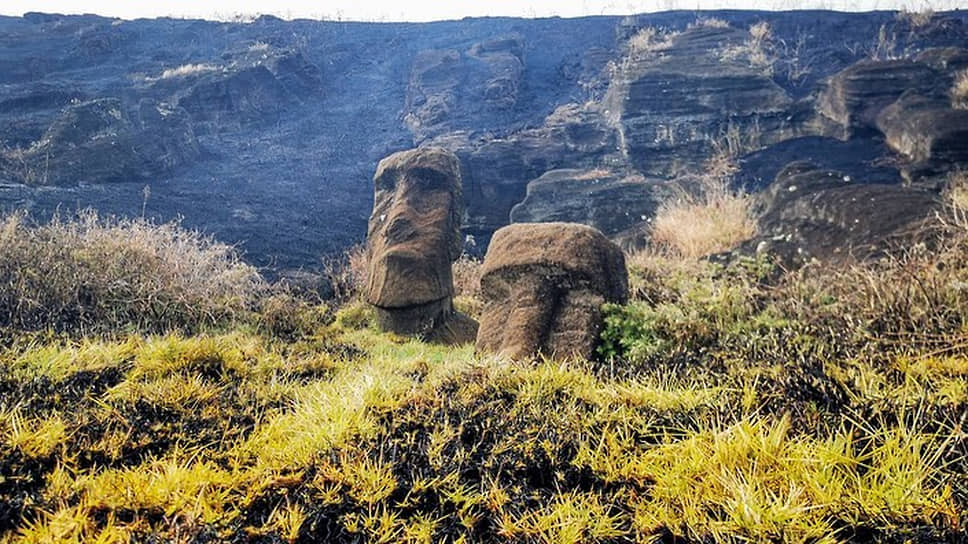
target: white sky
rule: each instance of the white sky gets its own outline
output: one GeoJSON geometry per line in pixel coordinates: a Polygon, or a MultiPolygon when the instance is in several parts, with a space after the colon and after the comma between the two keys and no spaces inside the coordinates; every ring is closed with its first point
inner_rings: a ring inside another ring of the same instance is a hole
{"type": "Polygon", "coordinates": [[[168,16],[228,19],[238,15],[270,14],[289,19],[298,17],[378,21],[422,21],[461,18],[467,16],[509,16],[538,17],[558,15],[564,17],[606,14],[612,15],[680,9],[754,9],[775,10],[798,9],[832,9],[846,11],[865,11],[879,9],[904,9],[919,11],[929,8],[937,10],[968,9],[968,0],[317,0],[312,2],[303,0],[158,0],[153,2],[106,0],[1,0],[0,15],[19,15],[28,11],[67,13],[96,13],[101,15],[125,18],[168,16]]]}

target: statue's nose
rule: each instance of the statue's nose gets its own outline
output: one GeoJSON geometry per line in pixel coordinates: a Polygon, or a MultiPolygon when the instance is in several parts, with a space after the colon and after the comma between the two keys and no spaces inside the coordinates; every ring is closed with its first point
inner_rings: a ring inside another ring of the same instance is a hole
{"type": "Polygon", "coordinates": [[[416,229],[412,221],[406,217],[401,215],[391,218],[385,232],[387,239],[391,242],[399,243],[413,238],[416,234],[416,229]]]}

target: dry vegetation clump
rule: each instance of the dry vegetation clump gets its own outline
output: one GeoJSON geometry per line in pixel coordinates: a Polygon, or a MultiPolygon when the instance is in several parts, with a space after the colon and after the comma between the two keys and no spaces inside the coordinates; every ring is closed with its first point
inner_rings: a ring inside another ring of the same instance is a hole
{"type": "Polygon", "coordinates": [[[772,28],[765,20],[750,26],[749,31],[749,36],[743,44],[725,48],[721,53],[721,57],[728,60],[741,59],[746,62],[752,67],[763,72],[766,76],[772,76],[777,59],[773,37],[772,28]]]}
{"type": "Polygon", "coordinates": [[[101,218],[94,211],[83,211],[74,219],[54,218],[46,224],[34,225],[23,214],[8,215],[0,225],[0,314],[3,326],[23,330],[52,329],[60,331],[89,332],[120,330],[126,328],[149,331],[194,330],[241,318],[251,309],[265,288],[265,283],[253,267],[243,262],[235,249],[174,223],[156,224],[140,219],[101,218]]]}
{"type": "Polygon", "coordinates": [[[956,77],[954,84],[951,90],[952,103],[955,108],[964,109],[968,109],[968,69],[959,72],[956,77]]]}
{"type": "Polygon", "coordinates": [[[689,25],[690,28],[700,27],[717,28],[729,28],[730,24],[726,21],[720,18],[705,16],[699,16],[694,22],[689,25]]]}
{"type": "Polygon", "coordinates": [[[623,81],[629,78],[638,62],[657,56],[673,46],[675,38],[680,32],[648,26],[639,30],[627,40],[625,47],[625,53],[619,61],[609,61],[606,69],[612,81],[623,81]]]}
{"type": "MultiPolygon", "coordinates": [[[[959,170],[949,173],[946,188],[946,200],[952,210],[952,214],[957,218],[960,215],[968,213],[968,171],[959,170]]],[[[961,223],[967,225],[968,223],[961,223]]]]}
{"type": "Polygon", "coordinates": [[[334,298],[337,303],[343,303],[359,298],[366,284],[367,272],[367,258],[366,249],[363,244],[357,244],[352,246],[339,257],[326,259],[323,264],[324,274],[329,281],[333,290],[334,298]]]}
{"type": "Polygon", "coordinates": [[[755,232],[755,222],[751,213],[752,199],[748,194],[730,189],[727,181],[710,176],[704,176],[697,195],[682,191],[678,197],[664,202],[659,206],[651,228],[651,243],[656,248],[685,258],[695,258],[731,249],[738,243],[751,237],[755,232]]]}
{"type": "Polygon", "coordinates": [[[897,12],[895,16],[896,20],[900,22],[905,23],[913,30],[921,29],[931,23],[935,16],[935,11],[928,6],[918,10],[903,9],[897,12]]]}

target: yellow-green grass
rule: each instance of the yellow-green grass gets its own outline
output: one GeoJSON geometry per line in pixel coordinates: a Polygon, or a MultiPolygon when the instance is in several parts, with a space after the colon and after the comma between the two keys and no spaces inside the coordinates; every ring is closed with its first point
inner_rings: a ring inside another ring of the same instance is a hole
{"type": "Polygon", "coordinates": [[[671,535],[691,541],[841,542],[860,526],[891,534],[942,535],[963,526],[964,485],[950,461],[966,439],[955,425],[905,414],[965,406],[964,397],[949,393],[964,388],[965,358],[897,356],[887,368],[868,360],[830,361],[835,378],[853,382],[851,406],[831,415],[837,424],[805,430],[798,419],[772,407],[784,401],[766,382],[787,379],[790,368],[752,374],[739,366],[722,374],[695,372],[677,376],[652,371],[629,376],[587,361],[516,362],[475,354],[470,346],[446,348],[359,328],[332,326],[324,341],[283,342],[245,332],[200,337],[168,336],[32,347],[4,355],[12,383],[24,385],[43,377],[65,383],[87,374],[122,369],[118,383],[55,401],[46,414],[31,408],[40,402],[27,391],[4,411],[2,455],[11,474],[38,478],[35,487],[20,486],[32,499],[1,537],[7,542],[124,542],[152,537],[171,542],[202,538],[262,538],[386,542],[488,541],[579,542],[651,542],[671,535]],[[224,427],[201,443],[188,434],[188,422],[199,418],[211,425],[246,420],[243,430],[224,427]],[[158,428],[157,436],[137,436],[138,443],[166,442],[141,456],[123,443],[136,438],[135,424],[158,428]],[[897,418],[863,418],[861,407],[888,401],[898,410],[897,418]]]}

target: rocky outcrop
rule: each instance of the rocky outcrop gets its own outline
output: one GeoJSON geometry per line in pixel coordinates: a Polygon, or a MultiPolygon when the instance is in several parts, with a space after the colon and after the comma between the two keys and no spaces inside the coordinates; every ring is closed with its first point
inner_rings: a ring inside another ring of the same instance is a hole
{"type": "Polygon", "coordinates": [[[461,182],[457,158],[453,154],[437,148],[424,148],[395,154],[381,161],[374,178],[374,208],[370,218],[367,239],[367,281],[365,289],[365,300],[375,307],[381,327],[392,332],[418,336],[427,340],[448,343],[460,343],[472,340],[476,333],[476,323],[452,309],[454,291],[451,263],[459,257],[461,250],[460,220],[462,211],[461,182]]]}
{"type": "Polygon", "coordinates": [[[553,111],[539,127],[522,131],[507,138],[473,138],[468,132],[454,133],[437,138],[432,142],[456,153],[461,160],[467,206],[466,230],[471,233],[488,235],[508,222],[511,209],[526,198],[527,184],[552,169],[571,168],[594,169],[603,164],[621,162],[617,155],[616,132],[608,126],[594,104],[584,106],[566,104],[553,111]]]}
{"type": "Polygon", "coordinates": [[[839,128],[831,135],[844,139],[850,138],[857,130],[874,130],[877,117],[881,111],[892,103],[906,91],[913,90],[923,93],[932,93],[938,85],[941,73],[924,63],[903,59],[893,60],[864,60],[832,76],[818,99],[818,111],[824,116],[834,121],[839,128]]]}
{"type": "Polygon", "coordinates": [[[65,108],[47,129],[41,138],[25,149],[10,150],[0,153],[0,173],[28,185],[75,185],[79,183],[112,183],[151,180],[193,160],[201,153],[185,111],[147,101],[142,103],[135,116],[129,115],[118,99],[106,98],[74,104],[65,108]]]}
{"type": "Polygon", "coordinates": [[[645,223],[653,217],[659,204],[673,192],[667,180],[649,180],[639,175],[621,176],[602,169],[594,170],[563,169],[550,171],[528,184],[526,198],[511,210],[510,218],[512,223],[568,222],[584,224],[595,228],[607,236],[612,236],[645,223]]]}
{"type": "Polygon", "coordinates": [[[632,166],[647,176],[670,177],[701,169],[704,162],[718,151],[717,146],[730,145],[742,151],[749,151],[801,134],[803,120],[790,113],[794,101],[770,77],[771,67],[750,62],[750,32],[731,27],[695,26],[679,34],[662,34],[634,37],[630,40],[627,53],[614,67],[612,81],[604,102],[607,118],[619,130],[622,153],[632,166]],[[730,143],[725,141],[729,137],[742,139],[730,143]]]}
{"type": "Polygon", "coordinates": [[[524,68],[523,55],[524,45],[520,36],[510,35],[474,44],[469,50],[463,52],[455,49],[437,49],[420,51],[414,60],[407,92],[404,120],[412,132],[417,143],[450,131],[472,128],[483,129],[489,124],[484,118],[495,115],[500,118],[500,112],[514,107],[517,102],[524,68]]]}
{"type": "Polygon", "coordinates": [[[553,357],[577,357],[587,359],[592,357],[603,325],[602,306],[605,302],[624,303],[628,297],[628,282],[623,253],[594,228],[571,223],[511,224],[496,232],[489,248],[482,267],[481,290],[485,302],[476,344],[479,351],[496,353],[515,359],[526,359],[542,354],[553,357]]]}
{"type": "Polygon", "coordinates": [[[154,85],[163,91],[172,87],[179,106],[186,110],[203,130],[217,131],[238,129],[245,124],[274,121],[293,105],[318,93],[321,86],[321,76],[318,67],[310,63],[299,53],[272,50],[268,45],[254,45],[241,53],[231,55],[225,65],[186,65],[165,71],[154,85]],[[186,82],[172,81],[186,78],[191,85],[183,91],[186,82]]]}
{"type": "Polygon", "coordinates": [[[744,250],[772,254],[787,266],[796,266],[812,259],[837,260],[852,258],[867,258],[910,245],[930,232],[928,228],[941,206],[938,196],[928,191],[895,185],[866,184],[840,172],[821,169],[808,162],[795,162],[784,168],[771,186],[757,197],[759,237],[744,244],[744,250]]]}
{"type": "Polygon", "coordinates": [[[877,126],[885,135],[887,144],[911,163],[902,169],[909,181],[914,182],[968,166],[968,110],[953,109],[947,97],[929,97],[907,92],[891,105],[885,108],[877,118],[877,126]]]}

